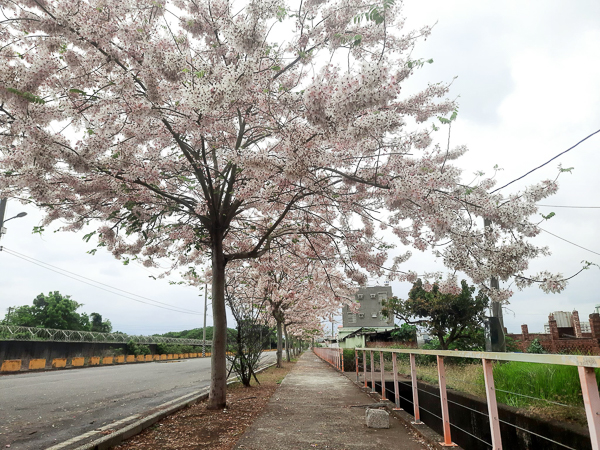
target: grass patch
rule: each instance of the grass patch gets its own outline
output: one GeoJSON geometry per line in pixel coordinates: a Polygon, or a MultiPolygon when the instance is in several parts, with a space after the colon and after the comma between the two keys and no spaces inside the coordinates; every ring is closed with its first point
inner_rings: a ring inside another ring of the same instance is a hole
{"type": "MultiPolygon", "coordinates": [[[[494,378],[498,401],[514,407],[527,407],[540,401],[550,401],[570,406],[583,406],[582,396],[577,367],[573,366],[563,366],[546,364],[511,362],[506,363],[494,364],[494,378]]],[[[595,375],[598,377],[598,370],[595,375]]]]}

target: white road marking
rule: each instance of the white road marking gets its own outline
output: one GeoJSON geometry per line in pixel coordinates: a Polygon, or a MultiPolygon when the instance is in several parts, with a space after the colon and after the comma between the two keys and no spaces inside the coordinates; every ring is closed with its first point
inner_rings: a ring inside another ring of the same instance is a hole
{"type": "Polygon", "coordinates": [[[47,450],[58,450],[66,447],[81,440],[86,438],[91,437],[104,431],[112,428],[126,422],[131,421],[139,417],[139,415],[133,415],[126,418],[116,421],[104,426],[83,434],[70,439],[54,446],[47,448],[47,450]]]}

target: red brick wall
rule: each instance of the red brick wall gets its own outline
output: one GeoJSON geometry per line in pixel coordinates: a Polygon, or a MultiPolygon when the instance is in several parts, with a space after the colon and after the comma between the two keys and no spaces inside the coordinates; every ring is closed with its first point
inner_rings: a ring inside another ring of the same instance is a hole
{"type": "MultiPolygon", "coordinates": [[[[578,339],[569,339],[563,338],[555,340],[551,340],[551,334],[545,334],[529,333],[529,340],[523,341],[522,334],[509,333],[507,336],[513,338],[521,351],[525,351],[533,340],[537,338],[544,349],[550,353],[577,353],[595,355],[600,355],[600,346],[598,340],[589,337],[585,337],[578,339]]],[[[584,333],[584,335],[589,335],[589,333],[584,333]]]]}

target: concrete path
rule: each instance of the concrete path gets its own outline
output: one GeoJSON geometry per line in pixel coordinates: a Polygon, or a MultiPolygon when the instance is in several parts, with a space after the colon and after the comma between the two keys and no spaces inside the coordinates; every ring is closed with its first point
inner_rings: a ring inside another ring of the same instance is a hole
{"type": "Polygon", "coordinates": [[[368,429],[365,424],[365,409],[350,406],[371,404],[375,401],[353,383],[309,350],[303,354],[296,365],[284,380],[269,402],[263,414],[255,421],[238,442],[236,449],[247,450],[281,449],[290,450],[326,449],[335,450],[367,449],[390,450],[423,450],[429,448],[415,435],[396,419],[390,416],[390,429],[368,429]]]}

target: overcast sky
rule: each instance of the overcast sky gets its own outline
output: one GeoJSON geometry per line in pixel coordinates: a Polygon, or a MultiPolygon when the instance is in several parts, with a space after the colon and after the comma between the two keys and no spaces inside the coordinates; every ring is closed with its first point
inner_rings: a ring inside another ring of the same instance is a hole
{"type": "MultiPolygon", "coordinates": [[[[600,127],[600,4],[597,0],[504,2],[410,0],[405,2],[406,27],[413,28],[436,23],[432,35],[414,49],[413,58],[432,58],[435,63],[425,66],[408,84],[407,91],[423,87],[429,82],[452,81],[451,97],[457,96],[460,104],[458,119],[452,126],[451,146],[465,144],[471,151],[458,162],[465,170],[465,181],[478,169],[490,173],[496,164],[505,169],[498,174],[499,186],[525,173],[571,146],[600,127]]],[[[37,294],[57,290],[83,304],[82,312],[98,312],[112,321],[115,330],[141,334],[160,333],[202,326],[203,293],[195,288],[171,285],[165,280],[154,281],[150,276],[159,274],[134,263],[126,266],[100,250],[93,256],[85,253],[94,245],[83,241],[81,234],[47,232],[41,237],[30,232],[42,216],[34,209],[9,200],[6,218],[26,210],[29,215],[6,223],[8,231],[0,243],[9,249],[68,271],[147,298],[133,297],[148,303],[150,299],[198,312],[194,314],[160,309],[89,286],[3,252],[0,256],[0,318],[9,306],[30,304],[37,294]]],[[[599,207],[586,209],[542,207],[544,214],[554,211],[556,216],[542,225],[544,229],[581,246],[600,253],[600,154],[600,133],[553,162],[504,190],[505,194],[541,180],[556,177],[558,163],[574,169],[572,174],[561,174],[558,194],[542,203],[550,205],[599,207]]],[[[505,324],[510,332],[520,332],[520,324],[527,323],[531,332],[541,331],[550,311],[578,309],[584,322],[600,299],[594,280],[600,279],[600,268],[591,268],[573,279],[564,293],[549,295],[534,287],[516,292],[505,311],[505,324]]],[[[600,256],[565,242],[547,233],[543,233],[533,242],[551,247],[552,256],[533,262],[531,273],[546,269],[569,276],[580,269],[584,260],[600,263],[600,256]]],[[[439,266],[431,256],[414,252],[414,256],[405,268],[420,272],[433,270],[439,266]]],[[[405,297],[410,287],[407,283],[392,283],[394,295],[405,297]]],[[[438,132],[441,143],[447,140],[447,130],[438,132]]],[[[209,306],[208,324],[212,323],[209,306]]]]}

